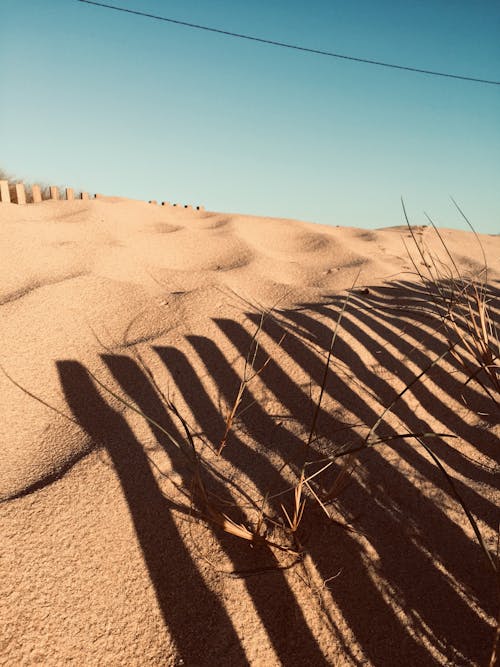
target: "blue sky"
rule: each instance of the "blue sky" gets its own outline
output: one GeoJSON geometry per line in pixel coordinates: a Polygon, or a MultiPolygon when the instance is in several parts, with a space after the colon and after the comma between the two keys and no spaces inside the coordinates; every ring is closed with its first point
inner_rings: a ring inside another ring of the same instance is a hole
{"type": "MultiPolygon", "coordinates": [[[[113,195],[206,205],[207,209],[300,219],[335,225],[378,227],[403,224],[400,199],[403,195],[414,223],[422,224],[425,209],[440,226],[464,227],[448,196],[453,195],[479,232],[500,233],[500,88],[376,67],[254,43],[86,5],[75,0],[2,0],[0,30],[0,166],[18,176],[113,195]]],[[[425,0],[420,2],[321,0],[108,0],[109,4],[308,47],[422,68],[500,80],[500,5],[499,1],[425,0]]]]}

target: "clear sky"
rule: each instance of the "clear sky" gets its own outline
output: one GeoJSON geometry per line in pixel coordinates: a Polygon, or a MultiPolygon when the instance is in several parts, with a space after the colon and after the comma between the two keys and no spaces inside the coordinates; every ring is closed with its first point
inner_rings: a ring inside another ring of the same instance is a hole
{"type": "MultiPolygon", "coordinates": [[[[461,220],[449,200],[451,194],[467,213],[478,232],[500,233],[500,87],[393,70],[255,43],[95,7],[72,0],[0,0],[0,166],[18,176],[112,195],[206,205],[207,209],[308,220],[328,224],[374,227],[403,224],[400,197],[405,198],[413,223],[422,224],[425,209],[440,226],[463,227],[461,220]]],[[[109,4],[256,36],[354,56],[500,81],[500,2],[460,0],[307,0],[107,0],[109,4]]]]}

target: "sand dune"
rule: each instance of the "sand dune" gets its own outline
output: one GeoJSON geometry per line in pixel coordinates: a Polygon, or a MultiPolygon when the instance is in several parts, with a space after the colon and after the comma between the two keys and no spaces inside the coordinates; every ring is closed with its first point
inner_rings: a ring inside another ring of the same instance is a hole
{"type": "MultiPolygon", "coordinates": [[[[189,423],[211,476],[213,496],[227,500],[227,513],[236,521],[250,524],[258,514],[254,504],[293,485],[302,460],[318,461],[346,443],[356,443],[401,390],[446,349],[446,342],[405,249],[413,241],[405,226],[372,231],[285,220],[179,209],[111,198],[87,201],[49,201],[27,207],[0,203],[0,338],[2,441],[0,464],[1,621],[0,660],[1,665],[308,665],[486,665],[493,641],[497,600],[491,571],[460,505],[427,453],[414,441],[395,441],[364,452],[346,490],[328,507],[332,520],[309,498],[300,535],[306,555],[298,564],[292,555],[266,545],[252,545],[192,516],[188,495],[192,479],[185,458],[155,423],[179,441],[185,437],[182,425],[165,406],[165,396],[189,423]],[[262,310],[273,308],[258,337],[256,367],[270,360],[248,387],[239,416],[220,458],[210,449],[220,444],[262,310]],[[316,439],[308,445],[308,430],[322,381],[331,334],[350,292],[318,418],[316,439]],[[96,383],[94,376],[140,411],[134,411],[96,383]]],[[[467,384],[458,363],[449,355],[431,369],[386,415],[377,432],[388,436],[411,432],[452,434],[429,441],[472,511],[491,548],[498,523],[498,426],[491,403],[475,383],[467,384]]],[[[483,265],[482,249],[471,232],[440,231],[447,247],[465,276],[483,265]]],[[[491,313],[499,317],[500,236],[480,236],[487,257],[491,313]]],[[[450,261],[431,228],[418,227],[415,234],[446,262],[450,261]]],[[[276,516],[293,501],[291,493],[268,500],[276,516]]],[[[336,465],[321,482],[324,487],[335,478],[336,465]]]]}

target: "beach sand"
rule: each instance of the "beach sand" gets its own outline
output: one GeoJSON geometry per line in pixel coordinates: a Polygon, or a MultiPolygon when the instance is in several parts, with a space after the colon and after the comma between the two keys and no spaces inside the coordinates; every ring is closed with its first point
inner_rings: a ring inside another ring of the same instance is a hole
{"type": "MultiPolygon", "coordinates": [[[[261,506],[275,519],[293,506],[293,487],[303,461],[314,462],[358,443],[402,389],[446,350],[446,339],[405,249],[414,243],[406,227],[369,230],[158,206],[114,197],[85,201],[50,201],[29,205],[0,204],[0,394],[2,437],[0,452],[0,664],[10,667],[80,665],[265,665],[486,665],[491,654],[497,609],[495,578],[459,503],[430,456],[416,439],[395,439],[360,453],[356,467],[341,494],[323,508],[308,494],[298,538],[305,551],[301,558],[265,543],[250,543],[200,519],[191,503],[193,478],[183,423],[167,405],[170,401],[189,428],[206,471],[210,493],[234,522],[254,526],[261,506]],[[226,418],[236,397],[249,351],[255,351],[255,369],[266,366],[248,385],[222,455],[214,453],[224,436],[226,418]],[[312,442],[307,442],[333,332],[342,314],[312,442]]],[[[499,518],[498,465],[499,430],[491,402],[449,354],[431,368],[387,413],[376,431],[381,437],[412,433],[446,434],[425,441],[445,467],[477,521],[489,548],[494,549],[499,518]]],[[[471,232],[441,230],[442,237],[464,276],[480,270],[483,260],[481,247],[471,232]]],[[[492,315],[499,316],[500,236],[479,235],[488,260],[492,315]]],[[[450,264],[433,228],[417,227],[414,234],[450,264]]],[[[318,494],[329,491],[341,459],[312,484],[318,494]]],[[[268,521],[268,540],[281,542],[284,530],[268,521]]]]}

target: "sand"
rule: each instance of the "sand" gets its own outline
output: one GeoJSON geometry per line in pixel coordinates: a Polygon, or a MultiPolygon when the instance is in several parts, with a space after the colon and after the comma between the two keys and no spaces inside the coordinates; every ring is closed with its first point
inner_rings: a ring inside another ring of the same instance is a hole
{"type": "MultiPolygon", "coordinates": [[[[165,404],[169,400],[189,424],[203,460],[215,473],[210,482],[214,497],[230,499],[224,507],[233,520],[252,526],[262,497],[286,490],[294,482],[302,460],[315,461],[358,441],[400,390],[447,347],[404,246],[413,242],[405,226],[372,231],[287,220],[179,209],[114,198],[85,201],[51,201],[30,205],[0,204],[0,391],[2,442],[0,453],[0,664],[8,666],[113,665],[485,665],[491,652],[497,607],[494,577],[460,505],[428,454],[416,440],[395,440],[363,452],[345,490],[327,506],[331,519],[309,496],[299,534],[305,553],[302,559],[264,544],[250,544],[200,519],[189,503],[192,475],[187,459],[164,433],[138,413],[146,414],[180,442],[185,437],[182,424],[165,404]],[[262,311],[267,313],[259,339],[256,367],[269,360],[261,374],[251,380],[221,457],[212,451],[221,441],[262,311]],[[341,324],[318,418],[315,441],[307,445],[310,424],[321,386],[328,347],[347,294],[349,298],[341,324]]],[[[410,389],[386,416],[376,432],[386,436],[411,432],[451,434],[426,441],[445,466],[474,515],[490,549],[494,547],[499,518],[498,467],[499,431],[492,404],[474,382],[467,385],[457,362],[447,356],[410,389]]],[[[442,230],[442,237],[466,276],[482,267],[482,250],[471,232],[442,230]]],[[[500,236],[481,235],[480,240],[488,258],[492,314],[499,312],[500,236]]],[[[433,229],[419,226],[417,236],[444,257],[433,229]]],[[[291,512],[292,492],[268,501],[277,518],[282,502],[291,512]]],[[[335,466],[316,482],[320,494],[334,478],[335,466]]],[[[285,533],[269,525],[268,538],[285,533]]]]}

